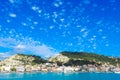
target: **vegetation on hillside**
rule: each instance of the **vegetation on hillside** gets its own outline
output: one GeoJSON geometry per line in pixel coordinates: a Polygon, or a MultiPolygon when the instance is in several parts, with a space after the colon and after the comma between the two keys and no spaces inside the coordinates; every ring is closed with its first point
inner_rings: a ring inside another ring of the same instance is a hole
{"type": "Polygon", "coordinates": [[[47,61],[43,59],[39,56],[33,55],[20,54],[18,54],[16,55],[22,57],[20,58],[16,58],[13,60],[18,60],[23,62],[25,65],[29,64],[33,65],[37,64],[44,63],[47,61]]]}
{"type": "Polygon", "coordinates": [[[60,55],[55,56],[50,58],[47,60],[44,59],[39,56],[34,55],[18,54],[15,55],[6,59],[7,60],[0,61],[4,63],[0,64],[3,65],[7,64],[11,62],[11,63],[15,61],[19,61],[18,63],[22,64],[21,63],[21,62],[25,65],[33,65],[49,62],[53,62],[51,63],[55,62],[59,65],[61,66],[62,65],[70,66],[73,65],[71,66],[83,65],[87,64],[98,65],[108,64],[109,66],[109,64],[114,65],[120,65],[120,58],[112,58],[107,56],[95,54],[95,53],[79,52],[73,52],[63,51],[65,52],[60,52],[60,55]]]}
{"type": "Polygon", "coordinates": [[[79,52],[71,52],[66,51],[59,53],[61,54],[68,57],[69,58],[70,58],[69,62],[65,63],[68,65],[68,64],[73,65],[78,65],[91,64],[98,64],[98,65],[106,63],[109,64],[115,65],[119,64],[120,66],[120,58],[111,58],[107,56],[95,54],[96,53],[79,52]]]}

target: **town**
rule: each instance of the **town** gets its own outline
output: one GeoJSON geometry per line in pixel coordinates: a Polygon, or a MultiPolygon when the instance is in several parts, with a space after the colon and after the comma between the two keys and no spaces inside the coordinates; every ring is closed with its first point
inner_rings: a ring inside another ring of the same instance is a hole
{"type": "Polygon", "coordinates": [[[90,65],[76,66],[66,66],[62,65],[64,66],[59,66],[55,63],[51,64],[53,63],[43,63],[45,64],[33,65],[34,66],[28,65],[24,65],[26,66],[22,65],[16,66],[14,65],[0,66],[0,72],[33,72],[37,71],[46,72],[65,72],[63,73],[72,72],[107,72],[120,73],[120,66],[116,66],[118,67],[111,65],[109,65],[105,64],[107,65],[98,66],[94,65],[90,65]]]}
{"type": "Polygon", "coordinates": [[[119,61],[119,59],[106,57],[94,54],[88,53],[70,53],[72,54],[64,52],[64,54],[62,53],[58,55],[52,57],[47,60],[45,60],[38,56],[33,55],[17,54],[5,59],[0,61],[0,72],[34,72],[38,71],[45,72],[62,72],[66,73],[73,72],[105,72],[120,73],[120,65],[118,61],[119,61]],[[96,57],[100,57],[100,58],[99,62],[97,62],[97,58],[98,60],[99,58],[96,57]],[[86,56],[89,60],[85,60],[84,57],[86,58],[86,56]],[[90,62],[90,58],[91,59],[95,59],[94,60],[90,62]],[[105,62],[102,62],[106,60],[109,60],[105,62]],[[101,60],[103,61],[100,61],[101,60]]]}

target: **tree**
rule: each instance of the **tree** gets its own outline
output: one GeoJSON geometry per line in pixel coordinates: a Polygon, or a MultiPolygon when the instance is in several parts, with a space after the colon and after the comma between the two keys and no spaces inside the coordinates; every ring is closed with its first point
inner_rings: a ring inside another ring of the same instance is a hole
{"type": "Polygon", "coordinates": [[[11,68],[10,70],[12,71],[16,71],[16,68],[11,68]]]}

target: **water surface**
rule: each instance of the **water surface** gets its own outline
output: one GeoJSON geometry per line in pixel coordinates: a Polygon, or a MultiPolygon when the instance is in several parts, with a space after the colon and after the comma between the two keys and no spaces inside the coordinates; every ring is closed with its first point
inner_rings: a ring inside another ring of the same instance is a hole
{"type": "Polygon", "coordinates": [[[120,74],[110,73],[53,73],[49,72],[45,73],[40,72],[37,72],[33,73],[0,73],[0,80],[120,80],[120,74]]]}

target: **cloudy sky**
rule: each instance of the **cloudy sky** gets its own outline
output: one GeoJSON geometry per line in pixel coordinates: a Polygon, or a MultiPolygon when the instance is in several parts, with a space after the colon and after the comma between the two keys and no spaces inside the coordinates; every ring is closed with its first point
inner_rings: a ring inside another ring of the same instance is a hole
{"type": "Polygon", "coordinates": [[[14,54],[17,53],[33,54],[47,57],[59,53],[57,52],[66,51],[78,51],[93,52],[98,54],[102,54],[112,56],[120,56],[120,36],[119,38],[120,32],[120,1],[118,0],[65,0],[3,0],[1,1],[0,2],[0,58],[4,58],[14,54]]]}

